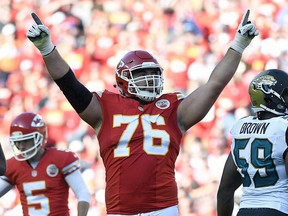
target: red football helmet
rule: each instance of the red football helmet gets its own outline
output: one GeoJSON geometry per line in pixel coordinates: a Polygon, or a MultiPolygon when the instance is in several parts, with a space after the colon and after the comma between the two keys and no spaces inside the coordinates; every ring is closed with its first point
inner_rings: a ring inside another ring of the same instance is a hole
{"type": "Polygon", "coordinates": [[[155,58],[151,54],[146,51],[140,50],[136,50],[127,53],[120,61],[117,66],[116,75],[116,86],[119,90],[121,95],[125,97],[136,97],[144,101],[149,102],[160,96],[162,92],[163,88],[163,80],[162,73],[163,69],[155,58]]]}
{"type": "Polygon", "coordinates": [[[45,123],[40,115],[38,114],[28,112],[24,112],[16,117],[12,122],[10,126],[10,135],[9,140],[16,160],[21,161],[27,160],[33,157],[38,152],[42,145],[46,142],[47,128],[45,123]],[[19,149],[18,142],[28,140],[32,138],[34,144],[31,148],[23,150],[19,149]]]}

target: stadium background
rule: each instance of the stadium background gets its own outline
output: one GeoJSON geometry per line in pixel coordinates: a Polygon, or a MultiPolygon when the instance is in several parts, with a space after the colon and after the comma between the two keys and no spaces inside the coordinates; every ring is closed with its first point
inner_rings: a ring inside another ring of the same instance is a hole
{"type": "MultiPolygon", "coordinates": [[[[222,57],[228,48],[243,13],[249,7],[251,11],[250,18],[260,30],[260,34],[245,51],[237,73],[206,117],[199,124],[188,131],[183,141],[182,149],[176,165],[176,174],[179,190],[180,216],[215,216],[217,187],[228,152],[230,143],[229,130],[232,124],[241,117],[250,114],[250,105],[247,87],[253,76],[264,69],[276,67],[288,71],[288,4],[286,0],[151,0],[24,0],[0,0],[0,139],[7,157],[12,156],[8,141],[9,125],[13,117],[24,111],[32,111],[40,113],[47,121],[49,136],[48,145],[69,148],[77,153],[81,159],[82,172],[91,193],[92,200],[89,216],[105,216],[104,190],[105,184],[105,175],[95,135],[89,127],[79,119],[58,88],[48,75],[40,55],[31,42],[27,40],[25,34],[32,21],[30,13],[35,11],[50,29],[53,37],[53,41],[75,72],[78,78],[92,91],[107,89],[114,91],[114,69],[121,56],[132,49],[144,49],[154,54],[165,70],[165,92],[180,91],[185,94],[190,92],[206,81],[215,65],[222,57]]],[[[0,199],[0,215],[10,216],[21,215],[21,208],[16,190],[12,190],[0,199]]],[[[71,215],[76,215],[76,200],[71,193],[70,201],[71,215]]]]}

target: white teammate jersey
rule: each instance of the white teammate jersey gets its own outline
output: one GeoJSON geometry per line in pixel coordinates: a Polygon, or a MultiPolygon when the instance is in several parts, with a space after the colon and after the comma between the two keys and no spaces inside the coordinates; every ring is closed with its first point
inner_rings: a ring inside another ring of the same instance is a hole
{"type": "Polygon", "coordinates": [[[288,214],[288,178],[285,169],[285,163],[283,157],[284,152],[287,148],[286,136],[286,132],[288,125],[288,116],[280,116],[265,120],[258,120],[256,117],[250,116],[239,120],[233,127],[231,130],[232,139],[231,152],[238,171],[242,175],[243,190],[243,194],[241,199],[240,208],[272,208],[288,214]]]}

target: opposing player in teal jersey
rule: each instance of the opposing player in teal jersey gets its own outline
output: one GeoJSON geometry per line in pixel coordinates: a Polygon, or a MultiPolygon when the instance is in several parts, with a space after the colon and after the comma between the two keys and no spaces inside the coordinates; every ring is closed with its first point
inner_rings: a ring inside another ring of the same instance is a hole
{"type": "Polygon", "coordinates": [[[242,118],[235,124],[231,130],[232,140],[231,151],[225,165],[217,195],[217,206],[218,216],[231,216],[234,205],[234,191],[242,184],[243,193],[241,198],[240,207],[237,216],[281,216],[288,215],[288,156],[287,152],[288,138],[288,76],[286,72],[275,69],[271,69],[262,72],[255,77],[250,84],[249,88],[249,92],[251,100],[252,108],[256,115],[242,118]]]}

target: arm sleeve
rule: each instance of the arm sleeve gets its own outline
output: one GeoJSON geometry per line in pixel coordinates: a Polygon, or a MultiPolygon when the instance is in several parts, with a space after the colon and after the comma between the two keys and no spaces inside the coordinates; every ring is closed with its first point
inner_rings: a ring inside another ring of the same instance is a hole
{"type": "Polygon", "coordinates": [[[81,172],[78,170],[75,171],[65,177],[65,179],[67,183],[73,191],[79,201],[85,201],[89,203],[90,203],[90,194],[86,185],[83,179],[81,172]]]}
{"type": "Polygon", "coordinates": [[[93,95],[84,85],[77,80],[71,68],[69,68],[69,71],[61,78],[53,81],[55,81],[55,82],[59,87],[69,102],[78,114],[84,111],[88,106],[92,99],[93,95]]]}

